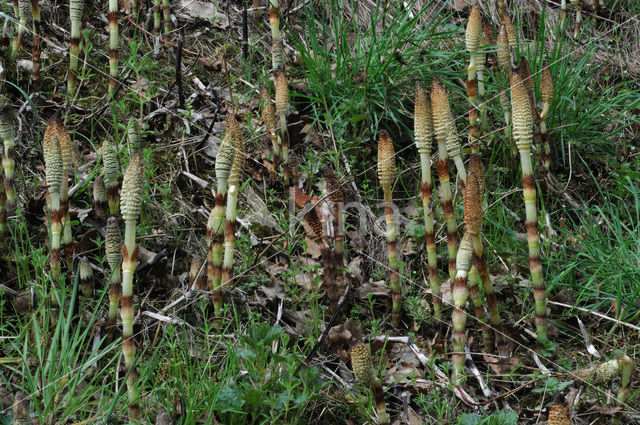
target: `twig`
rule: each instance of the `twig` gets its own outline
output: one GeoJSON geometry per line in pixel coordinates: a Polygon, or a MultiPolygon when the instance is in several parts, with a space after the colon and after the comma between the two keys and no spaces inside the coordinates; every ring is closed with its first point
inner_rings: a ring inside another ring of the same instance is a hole
{"type": "Polygon", "coordinates": [[[183,91],[182,76],[182,54],[184,39],[183,33],[181,31],[180,37],[177,44],[176,61],[176,71],[175,69],[176,77],[176,82],[178,93],[179,105],[180,109],[185,109],[185,104],[183,91]]]}
{"type": "Polygon", "coordinates": [[[576,306],[574,306],[554,301],[549,300],[547,303],[571,309],[575,309],[587,313],[592,314],[599,317],[613,322],[622,326],[628,327],[637,331],[640,331],[640,327],[614,318],[609,317],[601,313],[588,309],[576,306]]]}
{"type": "Polygon", "coordinates": [[[589,335],[582,321],[579,317],[575,316],[578,322],[581,333],[582,333],[587,350],[591,355],[599,359],[602,357],[591,342],[589,335]]]}
{"type": "Polygon", "coordinates": [[[246,61],[248,57],[248,34],[247,11],[247,6],[245,1],[244,6],[242,14],[242,50],[243,57],[246,61]]]}

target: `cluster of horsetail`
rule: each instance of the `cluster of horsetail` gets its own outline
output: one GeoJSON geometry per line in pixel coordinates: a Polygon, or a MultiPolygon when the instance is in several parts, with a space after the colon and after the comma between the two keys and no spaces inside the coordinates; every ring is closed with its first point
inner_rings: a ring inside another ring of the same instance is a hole
{"type": "MultiPolygon", "coordinates": [[[[530,271],[535,303],[536,336],[540,347],[549,346],[547,323],[547,297],[542,268],[533,151],[538,150],[544,172],[549,172],[551,157],[547,121],[554,94],[553,76],[546,64],[541,70],[541,106],[538,114],[533,73],[525,57],[516,64],[516,32],[507,12],[500,6],[501,23],[496,38],[492,27],[475,4],[471,9],[464,42],[469,56],[466,79],[469,127],[469,159],[465,161],[465,147],[461,146],[445,83],[434,75],[429,92],[425,81],[414,84],[414,140],[419,156],[421,175],[419,193],[424,215],[425,251],[435,330],[440,337],[445,312],[437,257],[436,230],[439,203],[446,228],[447,268],[452,291],[452,380],[457,385],[465,380],[467,304],[469,298],[481,329],[484,352],[508,357],[508,345],[488,265],[482,237],[485,168],[481,160],[483,136],[488,129],[485,67],[493,67],[493,77],[509,88],[498,92],[509,146],[520,158],[530,271]],[[452,187],[458,185],[463,195],[464,233],[460,240],[452,187]],[[434,139],[437,144],[437,159],[431,158],[434,139]],[[432,175],[432,161],[437,173],[437,182],[432,175]],[[450,160],[456,168],[452,178],[450,160]]],[[[127,126],[129,161],[125,173],[121,173],[121,153],[113,140],[105,139],[98,151],[103,170],[92,182],[92,204],[95,217],[104,222],[108,306],[105,329],[115,336],[119,309],[122,328],[122,350],[126,372],[129,418],[134,423],[142,422],[134,329],[134,280],[138,250],[136,234],[143,203],[144,167],[141,152],[141,130],[139,121],[134,119],[127,126]]],[[[306,195],[296,185],[296,171],[290,157],[287,112],[289,108],[289,84],[277,1],[269,0],[269,20],[272,39],[272,71],[274,102],[267,86],[260,86],[261,114],[264,129],[271,142],[272,174],[279,176],[290,197],[290,204],[303,210],[308,237],[322,246],[324,288],[332,308],[337,308],[347,286],[343,181],[330,169],[323,169],[324,198],[306,195]]],[[[215,158],[216,191],[206,227],[206,263],[195,257],[188,275],[199,290],[208,290],[217,320],[225,316],[225,290],[233,285],[237,211],[246,159],[245,138],[236,110],[226,116],[226,131],[215,158]]],[[[47,196],[47,224],[51,284],[59,288],[64,282],[63,263],[69,277],[74,269],[74,243],[69,201],[69,181],[75,171],[74,144],[65,125],[57,116],[49,120],[42,140],[47,196]]],[[[387,129],[377,133],[377,174],[384,196],[389,289],[391,294],[391,323],[396,330],[402,326],[403,312],[402,275],[398,258],[398,230],[394,215],[393,187],[397,176],[394,143],[387,129]]],[[[7,217],[16,210],[15,170],[15,114],[8,99],[0,95],[0,136],[3,146],[0,180],[0,235],[7,230],[7,217]]],[[[379,423],[388,422],[383,388],[372,363],[368,344],[358,344],[351,348],[351,361],[356,379],[373,391],[379,423]]],[[[632,363],[626,355],[593,367],[572,372],[573,376],[593,382],[606,382],[616,375],[622,376],[617,401],[622,405],[628,397],[632,363]]],[[[15,11],[19,19],[11,53],[18,55],[30,13],[33,19],[33,80],[38,81],[40,69],[40,9],[37,1],[20,0],[15,11]]],[[[84,0],[71,0],[69,12],[71,24],[67,94],[76,95],[84,0]]],[[[118,1],[109,0],[109,98],[114,99],[118,82],[118,1]]],[[[169,0],[153,0],[154,34],[171,32],[169,0]]],[[[83,296],[94,296],[94,276],[89,260],[83,256],[76,265],[83,296]]],[[[51,291],[52,312],[64,306],[66,301],[51,291]]],[[[136,0],[130,1],[132,16],[137,20],[139,9],[136,0]]],[[[564,418],[564,410],[557,408],[558,418],[564,418]]],[[[25,408],[21,398],[15,409],[25,408]]]]}

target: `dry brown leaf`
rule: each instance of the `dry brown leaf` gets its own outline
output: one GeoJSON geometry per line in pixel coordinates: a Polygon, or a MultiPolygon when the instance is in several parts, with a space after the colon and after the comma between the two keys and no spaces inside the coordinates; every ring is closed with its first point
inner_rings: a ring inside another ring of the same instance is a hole
{"type": "Polygon", "coordinates": [[[514,369],[521,361],[516,357],[512,357],[508,359],[508,361],[501,360],[494,356],[488,355],[484,355],[483,357],[486,362],[494,373],[500,375],[508,372],[514,369]]]}

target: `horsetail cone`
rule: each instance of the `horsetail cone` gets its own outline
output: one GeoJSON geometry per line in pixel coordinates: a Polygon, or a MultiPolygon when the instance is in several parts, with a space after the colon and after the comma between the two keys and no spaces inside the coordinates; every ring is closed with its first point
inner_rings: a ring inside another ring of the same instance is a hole
{"type": "Polygon", "coordinates": [[[6,209],[12,214],[16,207],[15,178],[15,161],[14,157],[15,141],[14,118],[14,112],[8,100],[5,96],[0,96],[0,134],[4,147],[2,154],[2,165],[4,172],[4,189],[6,196],[6,209]]]}
{"type": "Polygon", "coordinates": [[[96,176],[93,183],[93,207],[96,218],[102,218],[106,217],[107,213],[108,203],[107,204],[106,190],[102,176],[96,176]]]}
{"type": "Polygon", "coordinates": [[[482,26],[482,19],[478,5],[474,4],[471,9],[465,35],[465,40],[466,48],[470,55],[470,61],[467,70],[467,91],[471,102],[475,102],[476,88],[475,79],[477,55],[481,39],[483,29],[482,26]]]}
{"type": "Polygon", "coordinates": [[[273,103],[271,102],[271,98],[268,90],[265,86],[261,86],[260,92],[263,103],[263,107],[261,116],[272,144],[274,155],[274,163],[277,162],[277,158],[280,154],[280,147],[277,138],[277,128],[275,110],[273,103]]]}
{"type": "Polygon", "coordinates": [[[392,298],[392,322],[394,326],[398,326],[401,318],[402,298],[396,245],[396,234],[392,201],[392,184],[395,179],[395,154],[392,141],[386,130],[379,131],[378,148],[378,174],[380,182],[383,188],[385,208],[386,234],[389,265],[389,279],[392,298]]]}
{"type": "Polygon", "coordinates": [[[51,202],[50,214],[51,246],[51,257],[50,259],[52,275],[55,281],[60,277],[60,245],[62,228],[60,206],[61,204],[60,195],[63,173],[63,162],[60,145],[60,141],[56,135],[50,122],[43,137],[43,152],[45,164],[45,172],[46,182],[51,202]]]}
{"type": "Polygon", "coordinates": [[[14,401],[12,406],[13,420],[13,425],[28,425],[32,424],[29,409],[29,401],[30,397],[24,395],[21,391],[17,391],[14,397],[14,401]]]}
{"type": "Polygon", "coordinates": [[[554,87],[553,80],[549,68],[544,65],[541,75],[541,90],[543,106],[539,116],[540,120],[540,131],[543,143],[544,157],[544,167],[547,172],[549,171],[551,163],[551,152],[548,138],[546,122],[546,118],[548,114],[552,97],[553,97],[554,87]]]}
{"type": "Polygon", "coordinates": [[[452,314],[453,332],[452,336],[454,353],[452,357],[453,365],[453,377],[455,383],[459,383],[463,380],[465,357],[464,351],[466,342],[465,329],[466,319],[465,306],[468,296],[467,282],[469,272],[473,262],[473,237],[469,232],[465,232],[458,249],[456,261],[457,267],[455,281],[452,292],[452,297],[454,305],[454,309],[452,314]]]}
{"type": "Polygon", "coordinates": [[[464,182],[466,181],[466,172],[461,154],[461,147],[451,111],[448,96],[446,90],[437,78],[433,79],[431,96],[433,124],[435,135],[439,145],[442,143],[446,144],[447,155],[453,159],[457,169],[459,178],[464,182]]]}
{"type": "Polygon", "coordinates": [[[125,225],[125,236],[122,248],[123,259],[122,264],[122,283],[121,314],[123,329],[123,353],[125,360],[125,367],[128,373],[127,382],[130,420],[136,422],[140,421],[139,402],[139,393],[137,387],[137,373],[133,367],[136,349],[133,334],[133,318],[134,314],[133,301],[133,277],[136,267],[136,261],[137,251],[135,239],[136,235],[136,223],[141,210],[142,202],[143,179],[142,158],[140,154],[135,154],[131,160],[124,175],[122,187],[121,206],[121,212],[125,225]]]}
{"type": "Polygon", "coordinates": [[[79,274],[80,284],[83,296],[89,298],[93,296],[93,289],[94,291],[93,282],[93,271],[90,264],[88,259],[86,257],[82,257],[79,264],[79,274]]]}
{"type": "Polygon", "coordinates": [[[127,137],[129,148],[131,154],[141,152],[142,138],[142,133],[140,123],[137,119],[131,118],[129,122],[127,133],[127,137]]]}
{"type": "Polygon", "coordinates": [[[78,80],[76,75],[78,66],[78,59],[80,51],[81,23],[84,7],[84,0],[70,0],[69,5],[69,15],[71,24],[70,45],[69,54],[70,52],[69,69],[67,80],[67,90],[69,95],[71,96],[75,95],[76,88],[78,80]]]}
{"type": "Polygon", "coordinates": [[[511,20],[507,12],[503,11],[501,14],[501,19],[502,23],[505,27],[508,42],[511,47],[514,47],[517,43],[516,29],[511,20]]]}
{"type": "Polygon", "coordinates": [[[498,62],[504,73],[508,76],[511,74],[511,56],[510,52],[506,26],[504,24],[500,26],[500,28],[497,39],[496,46],[498,62]]]}
{"type": "Polygon", "coordinates": [[[117,83],[118,75],[118,55],[119,39],[118,16],[118,0],[108,0],[108,11],[109,33],[109,83],[108,90],[109,98],[113,99],[117,83]]]}
{"type": "Polygon", "coordinates": [[[120,178],[121,176],[119,160],[113,145],[109,141],[105,139],[102,144],[101,151],[104,170],[104,181],[106,189],[106,194],[109,207],[109,215],[117,215],[120,204],[120,178]]]}
{"type": "Polygon", "coordinates": [[[554,397],[553,404],[549,411],[548,421],[548,425],[573,425],[569,408],[566,403],[563,395],[559,393],[554,397]]]}
{"type": "Polygon", "coordinates": [[[289,185],[290,180],[289,159],[288,135],[286,117],[286,113],[289,101],[289,97],[288,80],[286,72],[283,68],[278,68],[275,72],[274,78],[275,80],[275,103],[276,115],[278,119],[278,126],[282,150],[283,168],[284,185],[289,185]]]}
{"type": "Polygon", "coordinates": [[[360,343],[351,348],[351,361],[355,377],[363,386],[370,386],[372,382],[376,379],[374,367],[369,352],[369,348],[366,344],[360,343]]]}
{"type": "Polygon", "coordinates": [[[450,281],[454,283],[456,271],[457,229],[452,200],[449,175],[449,155],[447,151],[448,129],[450,110],[447,110],[448,100],[445,91],[438,78],[434,78],[432,85],[431,98],[432,115],[434,132],[438,146],[438,160],[436,164],[440,185],[439,194],[440,202],[445,216],[447,231],[448,261],[448,265],[450,281]],[[445,106],[442,105],[446,102],[445,106]]]}
{"type": "Polygon", "coordinates": [[[440,283],[438,278],[434,218],[432,198],[433,194],[433,185],[430,158],[433,135],[433,127],[431,107],[423,86],[419,81],[415,86],[414,121],[414,134],[416,146],[419,152],[421,167],[421,181],[420,188],[423,206],[425,227],[425,243],[427,255],[429,282],[432,293],[432,301],[434,308],[434,316],[438,322],[442,316],[441,310],[442,306],[440,283]]]}
{"type": "Polygon", "coordinates": [[[389,418],[386,411],[386,404],[384,398],[384,394],[379,380],[377,379],[375,369],[369,353],[369,347],[365,344],[360,343],[351,348],[351,362],[356,379],[364,386],[370,386],[374,394],[374,401],[376,405],[376,409],[378,416],[378,423],[389,423],[389,418]]]}
{"type": "Polygon", "coordinates": [[[536,201],[536,191],[531,158],[531,146],[533,134],[533,123],[528,95],[519,75],[514,73],[511,78],[511,96],[513,131],[515,142],[520,154],[522,170],[524,200],[525,204],[527,235],[529,251],[529,260],[534,292],[536,316],[536,325],[538,342],[544,346],[547,342],[546,305],[546,290],[543,278],[540,256],[540,250],[536,201]]]}
{"type": "Polygon", "coordinates": [[[482,225],[482,200],[484,189],[484,171],[481,162],[477,156],[473,154],[469,167],[469,173],[466,186],[464,190],[464,198],[463,202],[464,212],[464,217],[467,231],[473,236],[480,234],[482,225]]]}
{"type": "Polygon", "coordinates": [[[107,221],[106,230],[105,245],[106,259],[110,269],[111,273],[108,280],[109,284],[109,290],[108,294],[109,300],[109,306],[107,324],[106,326],[112,333],[115,329],[119,304],[122,290],[121,283],[122,243],[122,237],[117,218],[111,215],[107,221]]]}
{"type": "Polygon", "coordinates": [[[378,176],[384,192],[385,202],[392,202],[391,190],[393,182],[395,178],[395,155],[393,143],[387,131],[381,130],[378,136],[378,176]]]}

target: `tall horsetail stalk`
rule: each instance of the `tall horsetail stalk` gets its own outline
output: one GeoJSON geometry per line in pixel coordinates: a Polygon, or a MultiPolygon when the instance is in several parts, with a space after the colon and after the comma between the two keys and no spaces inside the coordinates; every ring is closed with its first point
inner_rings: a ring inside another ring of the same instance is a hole
{"type": "Polygon", "coordinates": [[[245,162],[244,141],[239,125],[234,131],[232,139],[234,145],[235,151],[232,165],[228,180],[229,190],[228,189],[225,217],[224,251],[221,278],[221,284],[224,286],[233,286],[233,271],[235,239],[238,193],[240,189],[241,180],[244,169],[245,162]]]}
{"type": "Polygon", "coordinates": [[[260,86],[260,93],[263,105],[261,117],[267,131],[272,144],[274,158],[273,159],[274,167],[277,167],[280,155],[280,141],[277,135],[276,113],[268,89],[264,86],[260,86]]]}
{"type": "Polygon", "coordinates": [[[341,184],[333,171],[327,168],[323,170],[329,200],[333,203],[333,212],[335,223],[333,261],[333,268],[335,271],[335,279],[336,299],[330,300],[332,307],[335,307],[344,293],[345,289],[345,273],[344,258],[345,254],[344,243],[345,226],[344,215],[344,195],[341,184]]]}
{"type": "Polygon", "coordinates": [[[234,158],[234,133],[240,128],[232,113],[227,116],[225,137],[221,143],[216,156],[215,169],[217,181],[217,190],[215,196],[215,205],[210,214],[207,226],[207,231],[209,248],[208,253],[208,286],[212,294],[211,298],[213,303],[216,315],[221,315],[223,304],[222,295],[220,291],[222,273],[223,255],[225,210],[228,188],[228,181],[234,158]]]}
{"type": "MultiPolygon", "coordinates": [[[[473,227],[473,245],[474,265],[482,283],[490,319],[495,332],[495,340],[497,344],[498,352],[502,355],[507,353],[507,343],[505,334],[502,331],[502,324],[500,316],[498,303],[493,285],[489,274],[483,245],[481,237],[482,212],[482,208],[481,204],[484,191],[484,168],[480,159],[477,155],[472,155],[469,166],[469,175],[473,174],[473,185],[476,186],[475,193],[478,193],[478,197],[474,198],[473,192],[467,191],[471,209],[470,214],[480,218],[473,227]]],[[[493,352],[493,342],[490,334],[487,336],[483,330],[483,334],[487,339],[484,343],[488,353],[493,352]]],[[[467,214],[465,210],[465,219],[467,214]]]]}
{"type": "Polygon", "coordinates": [[[546,298],[546,288],[543,278],[540,254],[540,243],[539,239],[535,181],[531,156],[531,147],[533,135],[533,123],[529,100],[525,86],[517,73],[513,73],[511,77],[511,100],[513,120],[513,134],[520,156],[522,170],[523,188],[526,216],[527,239],[529,250],[529,261],[534,292],[536,317],[537,339],[542,346],[547,345],[546,298]]]}
{"type": "Polygon", "coordinates": [[[109,0],[108,3],[109,38],[109,66],[110,70],[108,92],[110,100],[114,98],[118,76],[118,51],[119,39],[118,16],[118,0],[109,0]]]}
{"type": "Polygon", "coordinates": [[[280,23],[278,4],[278,0],[269,0],[269,20],[272,37],[272,69],[276,70],[284,67],[284,51],[282,35],[279,27],[280,23]]]}
{"type": "Polygon", "coordinates": [[[70,96],[74,96],[76,91],[78,80],[77,76],[78,62],[80,51],[81,28],[81,24],[84,7],[84,0],[70,0],[69,5],[69,13],[71,25],[70,44],[69,54],[70,52],[69,67],[67,81],[67,91],[70,96]]]}
{"type": "Polygon", "coordinates": [[[2,156],[2,164],[4,175],[4,181],[3,188],[5,195],[6,210],[8,214],[12,214],[16,208],[15,173],[15,161],[14,157],[15,141],[14,112],[7,98],[0,95],[0,136],[4,146],[2,156]]]}
{"type": "Polygon", "coordinates": [[[93,183],[93,205],[94,213],[97,218],[103,218],[107,216],[108,205],[106,195],[106,189],[103,180],[102,176],[96,176],[96,177],[93,183]]]}
{"type": "Polygon", "coordinates": [[[286,72],[283,68],[278,68],[275,72],[275,102],[276,114],[278,121],[278,125],[280,144],[282,149],[283,171],[283,177],[285,186],[290,186],[291,182],[291,176],[289,166],[289,156],[288,133],[286,117],[286,113],[289,101],[289,97],[288,80],[286,72]]]}
{"type": "Polygon", "coordinates": [[[452,292],[452,298],[454,305],[454,309],[452,313],[453,332],[452,336],[454,352],[452,356],[453,370],[453,377],[454,383],[459,384],[464,380],[465,348],[466,340],[465,330],[466,318],[465,306],[469,292],[467,287],[468,273],[471,268],[473,259],[473,250],[472,235],[467,231],[464,235],[458,248],[456,261],[457,267],[455,281],[452,292]]]}
{"type": "Polygon", "coordinates": [[[546,65],[543,65],[543,69],[541,75],[541,91],[543,104],[542,109],[539,115],[540,123],[540,131],[544,153],[544,167],[546,172],[549,172],[551,164],[551,151],[547,131],[546,118],[548,114],[552,97],[553,97],[554,87],[553,79],[549,69],[546,65]]]}
{"type": "Polygon", "coordinates": [[[72,243],[72,233],[69,209],[68,181],[70,172],[73,171],[73,148],[70,136],[64,124],[58,118],[53,118],[49,124],[55,136],[59,141],[63,164],[63,172],[60,193],[60,212],[63,222],[63,231],[61,247],[64,253],[67,264],[67,270],[72,271],[73,250],[72,243]]]}
{"type": "Polygon", "coordinates": [[[19,20],[17,28],[17,32],[13,42],[11,53],[11,60],[17,57],[20,49],[22,45],[22,40],[25,30],[27,26],[29,15],[31,12],[31,6],[29,0],[18,0],[18,12],[19,20]]]}
{"type": "Polygon", "coordinates": [[[31,77],[32,82],[36,87],[39,81],[39,76],[41,65],[41,12],[39,2],[39,0],[31,0],[31,11],[33,22],[33,35],[32,58],[33,65],[31,77]]]}
{"type": "Polygon", "coordinates": [[[109,141],[105,139],[102,144],[101,149],[102,158],[104,170],[104,182],[106,190],[106,194],[109,207],[109,215],[117,215],[118,213],[120,202],[120,180],[121,174],[120,169],[120,165],[117,154],[113,145],[109,141]]]}
{"type": "Polygon", "coordinates": [[[118,310],[122,289],[121,285],[122,281],[121,266],[123,258],[122,253],[122,238],[119,224],[116,216],[111,216],[107,221],[106,229],[105,246],[106,259],[111,272],[109,279],[109,292],[108,290],[109,306],[106,325],[106,329],[112,333],[115,333],[118,310]]]}
{"type": "Polygon", "coordinates": [[[354,374],[356,378],[362,385],[370,387],[373,393],[376,410],[378,417],[378,423],[384,424],[389,422],[389,417],[386,411],[386,404],[384,398],[384,393],[380,381],[376,376],[376,372],[370,355],[368,345],[361,343],[351,348],[351,361],[354,374]]]}
{"type": "Polygon", "coordinates": [[[134,315],[133,298],[133,281],[136,264],[137,249],[136,244],[136,223],[141,210],[142,200],[143,174],[142,156],[136,153],[131,160],[123,178],[122,191],[122,203],[121,207],[122,215],[125,225],[125,235],[122,247],[122,284],[121,315],[123,330],[123,353],[127,378],[128,400],[129,404],[128,409],[129,419],[135,423],[140,422],[139,397],[137,382],[138,376],[134,366],[136,348],[133,333],[133,319],[134,315]]]}
{"type": "MultiPolygon", "coordinates": [[[[469,119],[470,123],[469,136],[473,154],[479,152],[478,139],[478,135],[479,131],[478,126],[477,89],[476,75],[478,58],[478,51],[483,32],[482,23],[482,19],[478,5],[474,4],[471,10],[467,27],[465,40],[466,48],[470,55],[470,61],[467,70],[467,78],[466,85],[469,102],[469,119]]],[[[484,69],[484,62],[480,67],[484,69]]],[[[481,59],[484,61],[484,54],[481,59]]]]}
{"type": "Polygon", "coordinates": [[[381,186],[383,187],[386,229],[386,235],[389,266],[389,277],[392,300],[392,325],[398,327],[401,318],[402,298],[396,244],[396,232],[394,220],[393,203],[392,185],[395,178],[395,154],[392,140],[386,130],[381,130],[378,135],[378,174],[381,186]]]}
{"type": "Polygon", "coordinates": [[[453,123],[446,92],[437,77],[433,79],[431,95],[432,116],[433,120],[434,131],[438,146],[438,160],[436,164],[440,185],[439,192],[440,202],[444,213],[447,230],[448,266],[450,278],[450,282],[454,282],[456,273],[456,254],[458,242],[456,221],[454,213],[451,191],[449,173],[449,156],[447,150],[447,143],[451,134],[450,127],[453,123]]]}
{"type": "MultiPolygon", "coordinates": [[[[45,164],[45,172],[46,180],[50,201],[49,220],[50,226],[50,260],[51,274],[55,284],[59,279],[61,274],[60,257],[60,249],[62,228],[61,217],[61,189],[63,177],[63,160],[60,146],[60,142],[53,128],[52,121],[50,121],[45,131],[43,138],[43,152],[45,164]]],[[[52,302],[56,306],[57,300],[53,296],[52,302]]]]}
{"type": "Polygon", "coordinates": [[[163,0],[162,10],[163,12],[163,23],[165,35],[171,32],[171,21],[170,12],[171,14],[170,5],[170,0],[163,0]]]}
{"type": "Polygon", "coordinates": [[[431,169],[431,149],[433,137],[433,128],[431,107],[422,83],[418,82],[415,86],[414,121],[414,131],[415,143],[420,157],[421,171],[421,178],[420,189],[423,207],[425,228],[425,243],[427,256],[429,283],[432,294],[432,302],[434,310],[434,317],[439,324],[442,317],[442,302],[440,284],[438,275],[433,205],[432,199],[433,195],[433,185],[431,169]]]}
{"type": "MultiPolygon", "coordinates": [[[[483,181],[484,171],[477,155],[472,155],[470,164],[468,178],[464,190],[464,217],[466,228],[466,232],[472,237],[472,244],[476,237],[480,237],[482,222],[482,201],[484,185],[483,181]]],[[[478,286],[478,281],[477,264],[475,273],[469,275],[468,282],[469,294],[473,303],[476,316],[481,325],[484,345],[486,352],[491,353],[494,351],[494,343],[493,339],[484,308],[478,286]]]]}

